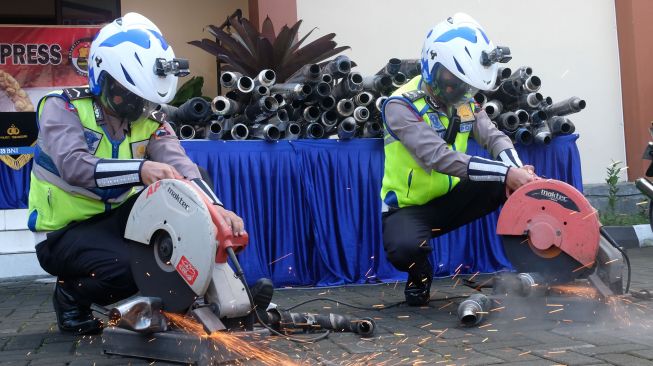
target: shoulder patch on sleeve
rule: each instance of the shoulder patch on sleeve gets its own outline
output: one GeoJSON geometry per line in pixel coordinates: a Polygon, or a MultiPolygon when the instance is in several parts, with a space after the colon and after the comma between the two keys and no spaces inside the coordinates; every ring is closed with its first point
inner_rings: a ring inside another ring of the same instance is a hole
{"type": "Polygon", "coordinates": [[[168,121],[166,117],[166,114],[161,111],[157,110],[153,111],[152,111],[148,117],[148,118],[153,120],[161,124],[162,124],[168,121]]]}
{"type": "Polygon", "coordinates": [[[412,102],[423,98],[427,95],[425,91],[420,90],[415,90],[407,92],[406,92],[401,95],[412,102]]]}
{"type": "Polygon", "coordinates": [[[73,88],[67,88],[63,89],[63,93],[70,101],[74,100],[93,97],[93,95],[88,87],[75,87],[73,88]]]}
{"type": "Polygon", "coordinates": [[[168,136],[175,136],[175,135],[174,131],[170,128],[169,124],[162,123],[154,132],[152,135],[155,139],[157,139],[168,136]]]}

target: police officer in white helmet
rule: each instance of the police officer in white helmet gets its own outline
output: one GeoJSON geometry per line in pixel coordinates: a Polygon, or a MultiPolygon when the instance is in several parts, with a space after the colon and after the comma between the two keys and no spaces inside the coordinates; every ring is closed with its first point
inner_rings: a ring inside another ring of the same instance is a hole
{"type": "Polygon", "coordinates": [[[201,188],[214,203],[236,235],[244,233],[243,220],[232,212],[224,209],[210,186],[202,178],[197,166],[187,157],[164,114],[154,110],[157,105],[170,102],[176,91],[178,77],[188,73],[188,63],[177,58],[158,28],[141,14],[129,13],[102,28],[92,42],[89,60],[89,85],[50,93],[38,103],[39,134],[31,177],[28,226],[40,240],[35,250],[42,268],[57,278],[53,299],[59,330],[75,334],[87,334],[100,332],[103,324],[91,314],[90,303],[107,305],[133,295],[137,290],[131,275],[128,244],[123,235],[130,209],[138,195],[138,187],[166,178],[188,179],[201,188]]]}
{"type": "MultiPolygon", "coordinates": [[[[510,139],[496,128],[485,113],[474,102],[472,97],[477,91],[494,89],[497,76],[498,62],[506,59],[507,48],[496,48],[481,26],[467,14],[458,13],[435,26],[426,36],[421,56],[421,74],[397,90],[383,106],[384,131],[385,167],[382,187],[384,247],[389,260],[397,269],[409,273],[404,295],[409,305],[420,306],[428,304],[433,271],[429,258],[432,249],[427,242],[432,238],[449,232],[496,209],[506,198],[506,188],[513,191],[535,178],[533,166],[523,166],[510,139]],[[494,160],[466,154],[468,137],[473,138],[490,152],[494,160]]],[[[460,245],[475,245],[475,243],[460,243],[460,245]]]]}

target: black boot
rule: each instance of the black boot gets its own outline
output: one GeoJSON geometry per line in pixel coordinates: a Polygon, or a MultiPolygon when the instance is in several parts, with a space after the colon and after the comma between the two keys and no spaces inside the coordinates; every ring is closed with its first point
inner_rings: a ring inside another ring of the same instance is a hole
{"type": "Polygon", "coordinates": [[[69,292],[64,289],[59,283],[56,283],[53,297],[53,303],[59,330],[64,333],[70,333],[75,335],[96,334],[101,333],[103,326],[102,321],[94,317],[89,306],[80,305],[69,292]]]}
{"type": "Polygon", "coordinates": [[[409,272],[407,283],[404,291],[406,303],[410,306],[423,306],[427,305],[430,299],[430,291],[433,275],[430,265],[419,271],[409,272]]]}
{"type": "Polygon", "coordinates": [[[271,280],[267,278],[260,278],[250,290],[252,296],[253,304],[259,317],[263,322],[268,323],[267,309],[271,301],[273,294],[274,288],[273,284],[271,280]]]}

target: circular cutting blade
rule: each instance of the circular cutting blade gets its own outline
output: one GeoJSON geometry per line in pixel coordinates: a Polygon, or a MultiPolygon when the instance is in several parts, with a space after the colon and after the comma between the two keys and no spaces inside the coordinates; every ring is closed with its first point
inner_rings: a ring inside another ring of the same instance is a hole
{"type": "Polygon", "coordinates": [[[530,244],[527,236],[511,236],[503,235],[502,238],[505,255],[510,261],[517,272],[534,272],[539,273],[552,283],[570,282],[591,272],[591,268],[582,267],[582,265],[570,256],[556,248],[550,248],[544,251],[539,251],[530,244]]]}
{"type": "Polygon", "coordinates": [[[132,275],[142,296],[158,297],[162,299],[162,309],[170,312],[185,313],[195,300],[197,296],[169,262],[173,247],[169,235],[163,230],[158,230],[152,237],[150,244],[144,244],[132,241],[130,245],[132,275]]]}

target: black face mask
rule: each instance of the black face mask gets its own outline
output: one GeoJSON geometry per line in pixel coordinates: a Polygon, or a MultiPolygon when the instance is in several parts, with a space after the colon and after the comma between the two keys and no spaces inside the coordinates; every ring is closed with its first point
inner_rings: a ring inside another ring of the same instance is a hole
{"type": "Polygon", "coordinates": [[[144,99],[125,88],[108,74],[102,84],[101,103],[115,113],[120,119],[126,119],[131,122],[140,118],[144,113],[146,102],[144,99]]]}
{"type": "Polygon", "coordinates": [[[447,105],[454,105],[458,104],[466,99],[468,95],[472,95],[475,93],[475,89],[461,80],[440,64],[438,67],[434,67],[432,78],[434,84],[430,86],[434,97],[441,102],[447,105]]]}

